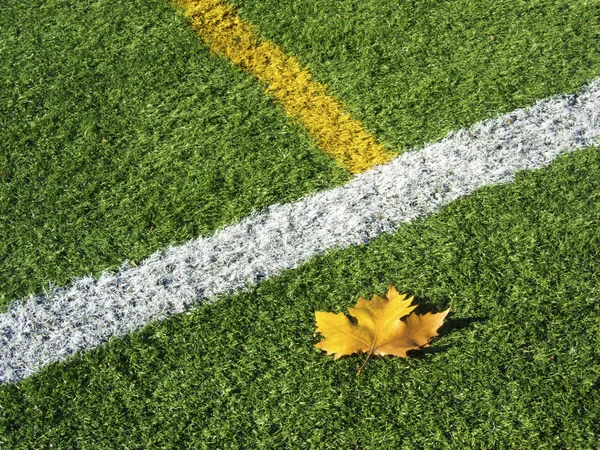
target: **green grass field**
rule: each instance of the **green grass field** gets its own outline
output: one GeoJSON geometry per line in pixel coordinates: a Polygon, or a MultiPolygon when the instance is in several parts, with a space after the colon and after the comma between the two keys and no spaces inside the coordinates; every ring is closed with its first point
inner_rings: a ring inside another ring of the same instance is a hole
{"type": "MultiPolygon", "coordinates": [[[[455,202],[433,216],[406,225],[363,246],[329,252],[245,292],[221,297],[216,303],[161,322],[44,370],[20,382],[0,386],[0,448],[5,449],[279,448],[394,449],[489,448],[592,449],[600,447],[600,148],[589,148],[560,158],[542,171],[520,173],[513,184],[487,187],[455,202]],[[373,358],[357,378],[363,355],[335,361],[314,348],[314,310],[345,311],[361,296],[383,295],[390,283],[413,295],[425,310],[453,310],[430,349],[412,353],[408,359],[373,358]]],[[[124,260],[139,261],[158,249],[212,232],[272,203],[291,201],[313,192],[341,185],[352,177],[316,148],[313,141],[263,92],[266,87],[207,49],[172,6],[161,0],[108,1],[8,0],[0,10],[0,306],[78,277],[118,268],[124,260]]],[[[572,93],[600,75],[600,4],[592,1],[505,1],[459,0],[435,2],[235,0],[241,16],[257,26],[262,35],[295,56],[389,149],[399,153],[438,139],[450,131],[559,93],[572,93]]]]}
{"type": "Polygon", "coordinates": [[[63,285],[76,276],[117,268],[125,258],[138,261],[166,245],[209,233],[271,203],[294,200],[306,193],[343,183],[350,176],[312,146],[308,138],[271,103],[260,84],[209,52],[173,9],[163,2],[78,2],[75,6],[62,1],[14,2],[0,14],[0,58],[10,64],[1,64],[0,121],[3,137],[0,155],[0,225],[3,237],[0,241],[0,306],[54,283],[63,285]]]}

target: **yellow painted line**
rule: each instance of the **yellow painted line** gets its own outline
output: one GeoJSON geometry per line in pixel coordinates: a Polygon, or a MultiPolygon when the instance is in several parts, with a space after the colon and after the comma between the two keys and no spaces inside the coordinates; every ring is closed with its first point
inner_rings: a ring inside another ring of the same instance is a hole
{"type": "Polygon", "coordinates": [[[360,173],[375,165],[389,162],[395,155],[377,142],[374,136],[367,132],[359,121],[353,119],[344,109],[342,103],[326,93],[326,85],[312,80],[310,74],[295,57],[287,55],[276,45],[260,38],[252,26],[241,19],[231,5],[223,0],[176,0],[178,4],[192,20],[192,27],[206,42],[213,52],[224,56],[243,69],[249,72],[267,84],[267,93],[274,96],[281,104],[286,114],[294,118],[315,138],[320,149],[331,156],[342,166],[354,173],[360,173]]]}

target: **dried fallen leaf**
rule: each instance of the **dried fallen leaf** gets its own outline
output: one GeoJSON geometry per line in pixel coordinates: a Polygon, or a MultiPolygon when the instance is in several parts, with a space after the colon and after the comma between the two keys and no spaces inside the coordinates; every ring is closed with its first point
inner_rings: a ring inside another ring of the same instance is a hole
{"type": "Polygon", "coordinates": [[[359,375],[366,363],[372,355],[393,355],[405,358],[407,351],[426,347],[431,338],[437,335],[437,331],[442,324],[450,309],[439,313],[428,313],[423,315],[411,314],[417,305],[410,306],[414,297],[406,298],[407,294],[401,294],[391,285],[385,298],[374,295],[371,301],[360,297],[355,307],[348,309],[350,314],[355,320],[349,319],[345,314],[317,311],[315,314],[317,327],[316,331],[322,334],[325,339],[315,345],[329,354],[333,354],[336,360],[342,356],[360,352],[368,353],[367,358],[359,370],[359,375]],[[408,315],[407,319],[403,321],[399,319],[408,315]]]}

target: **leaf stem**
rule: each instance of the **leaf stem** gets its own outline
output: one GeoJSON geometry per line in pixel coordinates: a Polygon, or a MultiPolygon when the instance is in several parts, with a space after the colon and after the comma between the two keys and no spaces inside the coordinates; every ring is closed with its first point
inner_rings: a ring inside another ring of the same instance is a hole
{"type": "Polygon", "coordinates": [[[357,373],[357,375],[360,375],[362,372],[366,364],[372,355],[374,351],[374,347],[372,347],[367,357],[359,369],[357,373]]]}

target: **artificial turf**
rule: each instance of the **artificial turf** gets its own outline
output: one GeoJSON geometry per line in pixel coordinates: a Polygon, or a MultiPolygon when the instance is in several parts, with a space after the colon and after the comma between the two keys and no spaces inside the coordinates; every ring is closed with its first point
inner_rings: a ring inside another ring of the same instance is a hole
{"type": "MultiPolygon", "coordinates": [[[[600,149],[589,149],[566,156],[539,172],[520,174],[514,184],[483,189],[450,205],[437,215],[406,225],[366,246],[331,252],[244,293],[222,297],[213,305],[160,322],[14,384],[0,386],[0,448],[363,448],[600,448],[600,303],[600,149]],[[314,310],[346,311],[360,295],[384,294],[390,282],[416,296],[425,309],[454,309],[434,346],[407,359],[381,358],[370,361],[362,377],[355,376],[363,356],[334,361],[314,348],[314,310]]],[[[345,182],[350,176],[315,148],[313,143],[264,93],[265,86],[206,49],[183,17],[163,0],[107,1],[7,0],[0,11],[0,310],[11,300],[82,275],[116,268],[124,260],[138,261],[166,245],[209,233],[261,207],[345,182]]],[[[259,33],[299,59],[388,148],[396,152],[442,137],[446,132],[557,93],[573,92],[600,73],[600,5],[589,1],[462,0],[406,2],[233,0],[243,17],[256,25],[259,33]]]]}
{"type": "Polygon", "coordinates": [[[590,148],[560,158],[542,171],[518,173],[515,183],[484,188],[455,202],[434,216],[404,225],[394,234],[383,235],[368,245],[330,252],[244,293],[223,297],[218,302],[160,322],[64,363],[51,366],[21,382],[0,387],[0,442],[7,448],[221,448],[530,448],[591,449],[600,447],[600,190],[600,148],[590,148]],[[361,376],[355,374],[364,357],[350,357],[336,361],[314,348],[314,310],[345,311],[361,295],[384,294],[390,282],[415,296],[424,310],[452,308],[453,312],[430,349],[414,353],[406,360],[389,357],[372,359],[361,376]]]}
{"type": "Polygon", "coordinates": [[[314,147],[302,130],[291,122],[264,93],[264,86],[220,57],[210,54],[181,15],[161,0],[116,2],[87,0],[73,3],[56,0],[38,0],[30,2],[10,1],[0,11],[0,230],[0,306],[53,284],[64,285],[74,277],[116,268],[125,260],[137,261],[170,244],[209,234],[259,208],[275,203],[294,200],[306,193],[344,183],[351,175],[314,147]]]}
{"type": "MultiPolygon", "coordinates": [[[[59,0],[9,1],[0,12],[0,217],[0,311],[11,301],[80,276],[115,269],[124,261],[135,262],[168,245],[206,234],[272,203],[290,201],[310,192],[342,184],[351,176],[318,151],[311,140],[264,93],[265,86],[221,58],[210,54],[182,14],[162,0],[121,2],[85,0],[73,4],[59,0]]],[[[595,2],[488,2],[460,0],[441,2],[283,2],[239,0],[240,14],[256,25],[258,32],[298,58],[394,153],[442,137],[447,131],[553,94],[579,89],[584,82],[600,74],[598,44],[600,8],[595,2]]]]}
{"type": "Polygon", "coordinates": [[[331,93],[345,102],[352,114],[387,147],[397,152],[441,138],[449,131],[469,126],[483,119],[528,105],[551,95],[576,92],[587,81],[600,76],[600,2],[584,0],[421,0],[417,1],[345,0],[230,0],[238,9],[241,17],[256,25],[260,34],[306,64],[316,80],[328,85],[331,93]]]}

